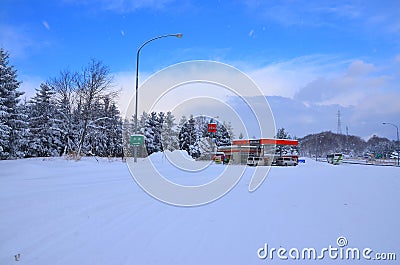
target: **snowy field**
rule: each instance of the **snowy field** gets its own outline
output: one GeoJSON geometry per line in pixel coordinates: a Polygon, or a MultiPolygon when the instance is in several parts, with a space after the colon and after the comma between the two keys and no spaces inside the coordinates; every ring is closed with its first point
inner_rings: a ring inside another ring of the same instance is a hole
{"type": "MultiPolygon", "coordinates": [[[[0,265],[19,264],[39,265],[77,264],[241,264],[398,264],[400,257],[400,168],[345,164],[336,166],[308,159],[297,167],[273,167],[264,183],[253,194],[247,191],[253,168],[248,168],[238,184],[230,193],[215,202],[202,206],[189,208],[172,206],[158,201],[149,196],[135,183],[128,170],[127,165],[119,160],[110,161],[106,159],[85,158],[79,162],[59,158],[55,159],[30,159],[0,162],[0,265]],[[350,260],[334,256],[330,258],[328,253],[321,250],[331,247],[344,250],[348,248],[371,249],[367,256],[374,258],[377,253],[395,253],[397,261],[350,260]],[[324,259],[293,260],[289,255],[296,257],[296,248],[300,253],[306,248],[315,248],[318,255],[324,252],[324,259]],[[264,259],[258,258],[266,253],[259,248],[285,248],[287,260],[280,259],[276,251],[264,259]],[[339,247],[337,241],[340,236],[347,238],[347,246],[339,247]]],[[[176,176],[177,180],[187,179],[192,176],[187,172],[176,176]]],[[[212,165],[217,172],[225,165],[212,165]]],[[[169,166],[165,163],[159,167],[169,166]]]]}

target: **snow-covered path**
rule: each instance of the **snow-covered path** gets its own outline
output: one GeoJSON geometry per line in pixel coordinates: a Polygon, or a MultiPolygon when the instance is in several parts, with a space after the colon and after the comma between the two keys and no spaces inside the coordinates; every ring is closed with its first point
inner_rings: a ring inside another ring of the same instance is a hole
{"type": "MultiPolygon", "coordinates": [[[[84,159],[78,162],[59,159],[27,159],[0,162],[0,264],[175,264],[272,264],[300,263],[291,259],[281,260],[276,256],[263,260],[257,257],[257,250],[267,244],[271,248],[314,248],[318,251],[330,245],[337,247],[336,238],[344,235],[348,241],[347,247],[363,249],[369,247],[375,252],[396,253],[399,261],[400,251],[399,205],[400,201],[400,168],[353,165],[334,166],[310,160],[296,167],[273,167],[264,183],[253,193],[248,193],[248,186],[253,168],[248,168],[238,185],[227,195],[216,201],[204,206],[188,208],[171,206],[154,199],[141,190],[130,175],[126,165],[119,161],[84,159]],[[15,254],[20,254],[20,261],[15,261],[15,254]]],[[[348,261],[329,258],[327,254],[324,259],[308,263],[329,264],[340,264],[345,263],[366,264],[364,260],[348,261]]],[[[373,264],[396,264],[394,261],[374,261],[373,264]]],[[[217,172],[224,165],[212,165],[217,172]]]]}

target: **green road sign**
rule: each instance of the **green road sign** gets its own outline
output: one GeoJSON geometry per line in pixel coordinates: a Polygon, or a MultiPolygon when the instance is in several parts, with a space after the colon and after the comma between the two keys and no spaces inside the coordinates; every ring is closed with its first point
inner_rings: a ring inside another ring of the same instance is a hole
{"type": "Polygon", "coordinates": [[[136,134],[135,135],[131,135],[130,138],[130,145],[137,146],[143,146],[144,144],[144,135],[136,134]]]}

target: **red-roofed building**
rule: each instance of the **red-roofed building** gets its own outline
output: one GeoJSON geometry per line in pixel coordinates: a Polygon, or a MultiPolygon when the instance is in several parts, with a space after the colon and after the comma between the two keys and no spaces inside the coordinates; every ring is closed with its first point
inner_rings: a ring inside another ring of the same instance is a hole
{"type": "MultiPolygon", "coordinates": [[[[260,138],[262,139],[243,139],[233,140],[231,146],[222,146],[218,148],[218,152],[223,152],[225,159],[228,159],[231,163],[238,164],[246,164],[248,157],[262,157],[266,160],[270,160],[272,162],[276,157],[275,153],[275,149],[276,145],[289,146],[298,146],[298,140],[280,139],[260,138]]],[[[285,157],[289,156],[298,159],[297,155],[285,155],[285,157]]]]}

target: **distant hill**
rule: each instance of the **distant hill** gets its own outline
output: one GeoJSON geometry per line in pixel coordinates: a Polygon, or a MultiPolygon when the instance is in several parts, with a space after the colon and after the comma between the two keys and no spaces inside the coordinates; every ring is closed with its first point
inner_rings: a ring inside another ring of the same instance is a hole
{"type": "Polygon", "coordinates": [[[375,135],[373,136],[367,141],[358,136],[332,133],[331,131],[327,131],[316,134],[310,134],[302,138],[298,139],[299,143],[299,152],[301,156],[313,157],[317,152],[318,156],[325,157],[328,153],[339,152],[354,157],[368,155],[372,154],[379,155],[383,157],[389,157],[396,148],[396,142],[390,140],[386,138],[379,137],[375,135]]]}

